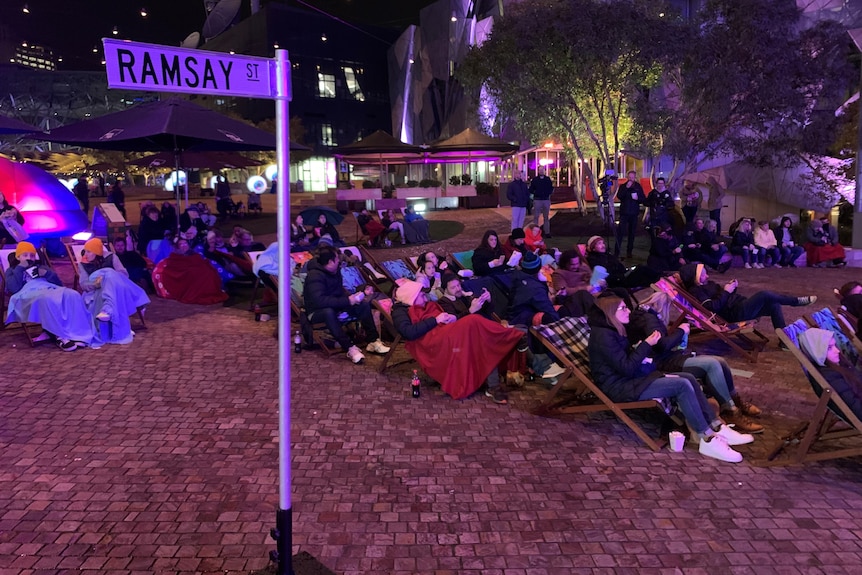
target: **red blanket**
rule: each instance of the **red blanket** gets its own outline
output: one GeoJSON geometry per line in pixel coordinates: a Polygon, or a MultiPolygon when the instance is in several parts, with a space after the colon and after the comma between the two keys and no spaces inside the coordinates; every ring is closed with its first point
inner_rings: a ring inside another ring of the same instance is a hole
{"type": "Polygon", "coordinates": [[[809,242],[803,245],[806,251],[806,266],[812,266],[824,262],[828,262],[832,260],[845,257],[845,250],[843,246],[839,245],[832,245],[818,246],[809,242]]]}
{"type": "MultiPolygon", "coordinates": [[[[455,399],[462,399],[474,393],[483,383],[488,374],[509,356],[510,352],[515,348],[522,335],[520,331],[506,327],[478,315],[469,315],[450,324],[438,326],[417,340],[407,342],[405,347],[428,375],[440,383],[444,391],[455,399]]],[[[429,317],[434,317],[444,312],[436,302],[430,302],[422,307],[412,306],[409,310],[411,321],[415,323],[429,317]]]]}
{"type": "Polygon", "coordinates": [[[223,302],[229,297],[221,288],[221,280],[215,268],[201,256],[197,254],[181,255],[172,253],[169,257],[161,261],[155,268],[153,272],[153,280],[158,295],[163,298],[176,300],[182,303],[208,305],[223,302]]]}

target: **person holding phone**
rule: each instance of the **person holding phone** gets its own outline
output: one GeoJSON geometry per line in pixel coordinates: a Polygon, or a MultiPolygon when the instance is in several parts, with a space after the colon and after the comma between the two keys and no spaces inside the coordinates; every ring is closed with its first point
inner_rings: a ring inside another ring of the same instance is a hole
{"type": "Polygon", "coordinates": [[[438,303],[443,310],[459,318],[472,314],[478,314],[492,320],[493,310],[491,303],[491,294],[485,287],[477,296],[474,292],[464,291],[461,279],[457,274],[447,270],[442,276],[441,283],[443,287],[443,295],[439,298],[438,303]]]}
{"type": "Polygon", "coordinates": [[[591,370],[594,381],[610,399],[616,402],[628,402],[651,399],[666,398],[674,402],[681,412],[689,428],[697,437],[699,444],[699,452],[705,456],[733,463],[742,462],[743,456],[731,447],[754,442],[751,434],[741,434],[724,424],[708,401],[693,375],[686,373],[664,373],[658,370],[655,363],[650,357],[653,347],[661,340],[662,334],[657,330],[633,345],[628,340],[626,326],[630,321],[631,310],[625,301],[615,294],[609,294],[598,298],[588,317],[591,331],[588,346],[591,370]]]}

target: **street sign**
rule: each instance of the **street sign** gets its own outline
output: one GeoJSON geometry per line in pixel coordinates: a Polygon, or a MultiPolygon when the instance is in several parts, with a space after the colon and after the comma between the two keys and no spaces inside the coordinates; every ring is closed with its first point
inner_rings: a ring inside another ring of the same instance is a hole
{"type": "Polygon", "coordinates": [[[275,62],[271,59],[185,48],[179,48],[105,38],[103,42],[109,87],[135,90],[233,96],[244,96],[270,99],[275,98],[275,62]]]}

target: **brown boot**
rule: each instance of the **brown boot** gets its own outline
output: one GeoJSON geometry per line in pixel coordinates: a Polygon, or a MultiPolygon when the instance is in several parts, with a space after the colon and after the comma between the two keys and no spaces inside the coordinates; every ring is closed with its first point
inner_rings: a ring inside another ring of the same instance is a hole
{"type": "Polygon", "coordinates": [[[736,394],[731,398],[744,416],[751,417],[757,417],[762,414],[762,410],[754,404],[742,400],[738,394],[736,394]]]}
{"type": "Polygon", "coordinates": [[[740,433],[755,434],[763,433],[764,428],[763,426],[753,421],[743,414],[740,408],[738,408],[733,411],[725,411],[721,413],[721,417],[728,425],[732,425],[735,430],[740,433]]]}

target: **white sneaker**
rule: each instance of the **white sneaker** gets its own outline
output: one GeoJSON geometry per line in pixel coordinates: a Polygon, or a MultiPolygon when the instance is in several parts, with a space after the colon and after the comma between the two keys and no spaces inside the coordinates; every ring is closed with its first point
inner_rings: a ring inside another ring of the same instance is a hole
{"type": "Polygon", "coordinates": [[[111,317],[108,313],[104,312],[100,312],[95,316],[97,320],[101,321],[102,322],[106,322],[110,321],[111,317]]]}
{"type": "Polygon", "coordinates": [[[731,446],[742,445],[751,443],[755,440],[751,434],[744,434],[738,432],[728,425],[723,424],[716,434],[726,440],[727,444],[731,446]]]}
{"type": "Polygon", "coordinates": [[[710,437],[708,442],[706,439],[701,439],[699,443],[699,452],[706,456],[727,462],[736,463],[743,461],[743,455],[733,450],[722,436],[716,434],[710,437]]]}
{"type": "Polygon", "coordinates": [[[356,345],[350,347],[347,351],[347,355],[350,360],[355,364],[362,362],[365,358],[365,357],[356,345]]]}
{"type": "Polygon", "coordinates": [[[50,341],[51,337],[48,333],[43,331],[42,333],[32,339],[33,343],[37,343],[45,341],[50,341]]]}
{"type": "Polygon", "coordinates": [[[551,363],[553,364],[542,374],[541,378],[548,379],[555,378],[561,375],[565,372],[564,368],[555,363],[551,363]]]}
{"type": "Polygon", "coordinates": [[[745,269],[751,269],[752,267],[752,265],[748,263],[745,263],[744,266],[745,269]]]}
{"type": "Polygon", "coordinates": [[[375,341],[368,344],[366,348],[366,351],[377,354],[385,354],[390,351],[390,347],[385,346],[382,341],[379,339],[375,341]]]}

